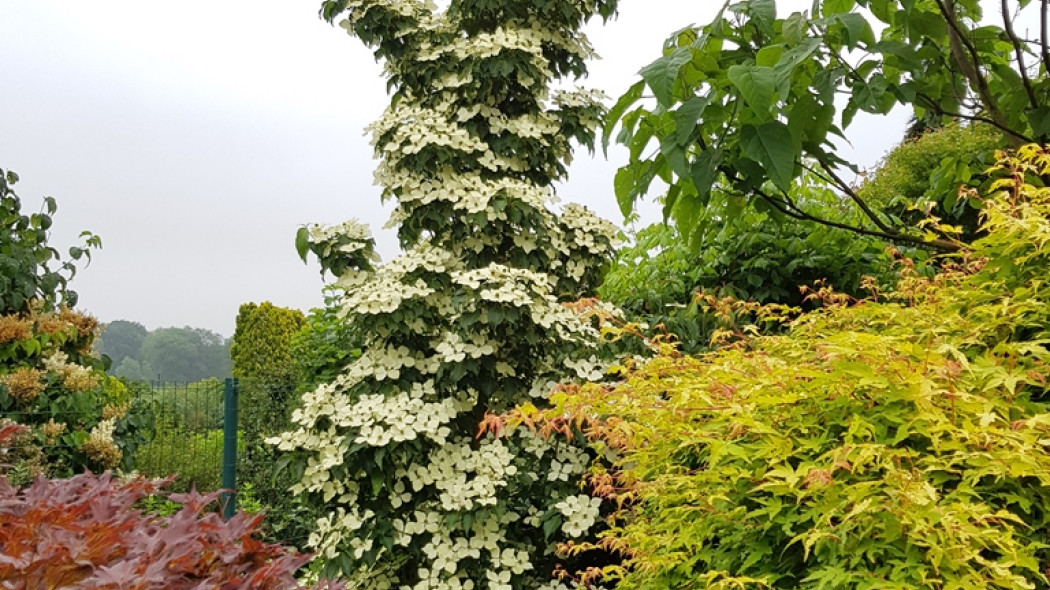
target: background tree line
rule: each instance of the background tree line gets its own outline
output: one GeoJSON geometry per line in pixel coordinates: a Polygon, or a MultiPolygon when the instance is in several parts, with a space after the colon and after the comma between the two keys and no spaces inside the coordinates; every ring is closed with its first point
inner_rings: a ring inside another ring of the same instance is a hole
{"type": "Polygon", "coordinates": [[[117,320],[105,324],[97,345],[98,352],[111,358],[109,374],[134,380],[194,381],[211,378],[224,378],[231,376],[230,340],[219,334],[203,328],[183,327],[165,327],[150,331],[139,323],[126,320],[117,320]]]}

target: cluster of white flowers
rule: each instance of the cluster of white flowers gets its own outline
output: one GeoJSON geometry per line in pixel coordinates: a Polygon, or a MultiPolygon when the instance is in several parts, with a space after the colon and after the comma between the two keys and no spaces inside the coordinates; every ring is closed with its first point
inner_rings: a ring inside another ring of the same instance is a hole
{"type": "Polygon", "coordinates": [[[389,274],[374,275],[374,278],[348,294],[343,301],[344,313],[354,313],[359,315],[389,313],[397,310],[404,301],[412,299],[425,299],[436,292],[421,279],[408,284],[389,274]]]}
{"type": "Polygon", "coordinates": [[[355,219],[350,219],[339,225],[327,225],[313,224],[308,227],[310,238],[315,242],[348,241],[340,249],[344,252],[350,253],[366,247],[373,238],[369,227],[355,219]]]}
{"type": "Polygon", "coordinates": [[[582,205],[571,203],[565,206],[559,219],[571,230],[573,240],[576,245],[596,254],[603,254],[610,251],[612,247],[619,244],[619,231],[612,223],[598,216],[582,205]],[[604,238],[600,243],[598,237],[604,238]]]}
{"type": "Polygon", "coordinates": [[[543,210],[553,199],[553,194],[549,188],[536,186],[520,179],[502,178],[497,180],[483,179],[479,173],[473,172],[438,181],[422,178],[409,174],[404,176],[397,190],[401,207],[423,205],[437,201],[445,201],[453,204],[455,209],[473,213],[486,210],[493,198],[499,195],[518,200],[538,210],[543,210]]]}
{"type": "Polygon", "coordinates": [[[575,495],[566,498],[554,506],[564,515],[562,530],[571,537],[578,537],[591,528],[598,518],[601,499],[585,495],[575,495]]]}
{"type": "Polygon", "coordinates": [[[91,368],[69,362],[68,356],[63,352],[57,351],[50,356],[44,359],[43,363],[46,371],[56,373],[62,378],[64,386],[71,391],[78,392],[90,390],[99,384],[99,377],[91,368]]]}
{"type": "MultiPolygon", "coordinates": [[[[419,52],[415,57],[418,61],[432,61],[451,55],[457,60],[485,58],[496,56],[506,50],[520,50],[541,58],[544,46],[552,46],[586,59],[595,55],[592,47],[586,37],[579,35],[570,35],[547,29],[539,22],[533,22],[529,28],[519,27],[501,27],[490,33],[480,33],[469,38],[463,37],[448,45],[436,45],[425,41],[421,44],[419,52]]],[[[546,70],[546,60],[535,62],[546,70]]],[[[545,75],[549,79],[550,73],[546,71],[545,75]]]]}
{"type": "Polygon", "coordinates": [[[115,418],[110,418],[99,422],[90,432],[90,436],[91,438],[103,443],[114,443],[113,437],[115,429],[115,418]]]}
{"type": "Polygon", "coordinates": [[[426,464],[413,464],[408,470],[408,477],[415,491],[421,490],[424,486],[433,485],[439,492],[441,508],[446,511],[469,510],[484,506],[491,506],[497,503],[497,489],[507,485],[505,477],[517,474],[517,467],[513,464],[514,454],[498,440],[485,439],[475,450],[466,439],[448,443],[434,450],[428,455],[426,464]]]}
{"type": "Polygon", "coordinates": [[[468,357],[475,359],[488,355],[493,355],[499,346],[499,342],[489,339],[482,333],[473,334],[469,337],[469,341],[464,341],[460,335],[453,332],[446,332],[443,337],[433,345],[440,359],[446,362],[459,362],[468,357]]]}
{"type": "Polygon", "coordinates": [[[580,379],[586,381],[597,381],[602,380],[611,362],[599,360],[594,354],[585,358],[581,358],[575,359],[569,358],[564,361],[564,365],[573,370],[576,376],[580,379]]]}
{"type": "Polygon", "coordinates": [[[455,283],[476,290],[481,298],[488,301],[503,303],[510,303],[516,306],[525,307],[548,298],[554,298],[550,294],[552,290],[550,278],[547,274],[525,269],[514,268],[494,263],[482,268],[453,273],[452,278],[455,283]]]}
{"type": "Polygon", "coordinates": [[[585,452],[577,447],[566,445],[559,445],[546,476],[547,481],[563,481],[567,482],[571,477],[585,473],[589,462],[589,458],[585,452]]]}
{"type": "Polygon", "coordinates": [[[454,121],[450,116],[451,106],[446,103],[437,107],[424,107],[401,103],[386,110],[381,118],[367,128],[373,135],[373,145],[389,134],[380,151],[389,153],[391,157],[399,158],[401,154],[413,154],[430,145],[446,146],[464,152],[485,152],[489,145],[470,134],[468,130],[454,121]]]}
{"type": "Polygon", "coordinates": [[[419,20],[418,27],[424,26],[427,22],[435,19],[436,5],[430,0],[350,0],[345,7],[349,12],[348,18],[340,22],[340,26],[345,29],[352,35],[354,26],[367,13],[368,9],[381,8],[400,16],[419,20]]]}
{"type": "Polygon", "coordinates": [[[348,510],[342,507],[338,507],[333,511],[322,517],[318,518],[315,524],[315,529],[308,537],[307,544],[316,549],[319,554],[331,559],[338,555],[341,544],[345,537],[349,537],[349,542],[355,551],[355,558],[360,559],[362,553],[371,549],[372,540],[363,540],[348,533],[358,530],[368,521],[374,517],[374,512],[367,510],[362,514],[355,506],[348,510]]]}

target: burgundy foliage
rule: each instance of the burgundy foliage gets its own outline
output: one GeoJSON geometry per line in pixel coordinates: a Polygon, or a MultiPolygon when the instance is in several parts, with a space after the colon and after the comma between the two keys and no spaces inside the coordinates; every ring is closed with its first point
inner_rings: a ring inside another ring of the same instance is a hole
{"type": "MultiPolygon", "coordinates": [[[[0,588],[14,590],[43,590],[51,588],[145,590],[216,589],[220,590],[251,589],[269,590],[301,588],[293,575],[309,558],[283,547],[259,541],[258,529],[263,516],[238,514],[226,522],[208,506],[217,501],[218,494],[171,494],[170,499],[183,507],[169,517],[144,514],[133,505],[147,495],[160,493],[161,482],[138,479],[121,483],[107,474],[100,476],[87,473],[66,480],[39,479],[25,489],[16,489],[0,476],[0,588]]],[[[342,587],[341,583],[322,586],[333,590],[342,587]]]]}

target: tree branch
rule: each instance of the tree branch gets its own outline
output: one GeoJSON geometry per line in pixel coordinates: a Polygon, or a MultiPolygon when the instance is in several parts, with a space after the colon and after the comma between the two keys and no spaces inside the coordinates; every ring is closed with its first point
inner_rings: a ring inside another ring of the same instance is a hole
{"type": "MultiPolygon", "coordinates": [[[[991,93],[986,79],[981,73],[981,62],[978,52],[966,35],[957,21],[954,5],[946,4],[945,0],[934,0],[947,23],[947,30],[951,55],[962,73],[976,90],[985,108],[993,120],[997,122],[1001,128],[1008,128],[1008,123],[995,101],[991,93]]],[[[1012,144],[1019,145],[1014,134],[1009,134],[1008,141],[1012,144]]]]}
{"type": "Polygon", "coordinates": [[[966,120],[987,123],[997,128],[1004,133],[1017,139],[1021,143],[1033,143],[1032,139],[1016,131],[1009,127],[989,118],[978,115],[970,115],[962,113],[945,110],[930,97],[922,93],[917,93],[916,97],[922,100],[927,107],[937,112],[939,115],[964,119],[966,120]]]}
{"type": "Polygon", "coordinates": [[[821,160],[817,160],[823,170],[834,182],[839,189],[853,200],[861,210],[881,231],[889,233],[894,233],[893,229],[889,227],[867,203],[857,195],[855,191],[837,175],[831,167],[821,160]]]}
{"type": "Polygon", "coordinates": [[[943,239],[927,240],[920,237],[892,231],[886,232],[873,230],[838,222],[815,216],[802,210],[788,200],[775,198],[758,189],[756,193],[776,209],[787,216],[800,221],[808,221],[868,236],[881,238],[893,242],[932,247],[945,252],[954,252],[959,251],[964,247],[959,243],[943,239]]]}
{"type": "Polygon", "coordinates": [[[1039,108],[1039,104],[1030,80],[1024,60],[1023,55],[1022,43],[1016,34],[1014,30],[1008,4],[1008,0],[1001,0],[1001,7],[1004,24],[1004,29],[1013,46],[1018,66],[1029,101],[1033,109],[1039,108]]]}
{"type": "Polygon", "coordinates": [[[1041,0],[1040,10],[1041,24],[1040,44],[1042,61],[1045,72],[1050,72],[1050,49],[1048,35],[1048,12],[1050,12],[1050,0],[1041,0]]]}

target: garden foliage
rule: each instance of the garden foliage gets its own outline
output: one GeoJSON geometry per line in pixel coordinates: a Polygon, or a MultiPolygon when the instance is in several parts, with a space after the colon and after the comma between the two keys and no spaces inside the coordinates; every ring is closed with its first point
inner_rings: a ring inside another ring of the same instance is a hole
{"type": "MultiPolygon", "coordinates": [[[[747,301],[782,304],[801,308],[809,306],[800,287],[813,287],[818,281],[851,295],[860,294],[863,276],[874,277],[879,284],[890,286],[897,276],[882,240],[811,222],[783,223],[772,220],[764,213],[748,210],[734,213],[722,212],[717,216],[723,220],[689,242],[673,225],[656,224],[638,231],[631,245],[618,250],[616,263],[606,276],[599,292],[604,299],[621,307],[631,319],[647,324],[658,334],[668,333],[678,340],[682,352],[694,352],[707,348],[712,332],[723,324],[716,314],[706,310],[705,297],[730,297],[747,301]]],[[[849,214],[837,207],[834,192],[813,183],[795,191],[828,218],[844,220],[849,214]]]]}
{"type": "Polygon", "coordinates": [[[579,29],[592,16],[610,17],[615,3],[600,1],[499,2],[454,0],[442,11],[427,1],[326,1],[321,12],[369,45],[385,66],[393,96],[390,107],[370,129],[380,163],[375,178],[396,206],[393,218],[404,253],[386,264],[375,265],[374,242],[366,229],[353,221],[332,228],[303,228],[296,243],[301,254],[314,253],[345,292],[340,313],[361,332],[361,354],[332,380],[303,395],[302,407],[294,413],[295,429],[274,440],[282,450],[292,451],[301,479],[292,489],[327,508],[310,539],[328,571],[343,570],[359,588],[492,589],[555,588],[553,542],[584,535],[597,520],[597,501],[580,492],[575,480],[589,460],[585,452],[569,444],[544,440],[524,430],[514,437],[475,436],[485,414],[532,400],[542,402],[552,383],[564,377],[588,378],[602,375],[598,329],[586,316],[593,308],[562,304],[593,293],[611,256],[615,228],[574,204],[554,213],[552,182],[564,176],[573,140],[590,146],[603,107],[593,92],[550,89],[555,80],[584,74],[590,48],[579,29]]]}
{"type": "Polygon", "coordinates": [[[121,382],[104,374],[102,361],[91,353],[99,328],[96,319],[67,308],[77,297],[67,286],[76,269],[73,262],[88,255],[88,248],[99,246],[98,238],[85,232],[86,246],[70,249],[71,261],[60,262],[58,253],[48,244],[49,230],[56,207],[54,199],[45,199],[46,213],[22,215],[20,200],[11,188],[18,176],[0,171],[0,268],[4,268],[0,282],[0,410],[6,418],[30,427],[19,439],[19,443],[5,472],[15,482],[25,482],[36,475],[67,476],[88,468],[98,470],[129,466],[130,458],[141,439],[148,420],[134,410],[130,393],[121,382]]]}
{"type": "MultiPolygon", "coordinates": [[[[144,590],[170,590],[204,588],[267,590],[303,588],[293,575],[309,558],[279,546],[263,543],[256,538],[262,517],[239,513],[224,522],[217,512],[206,509],[217,501],[218,493],[202,495],[195,492],[169,495],[177,509],[166,516],[145,515],[134,506],[141,500],[161,494],[158,483],[140,479],[120,483],[108,474],[101,476],[85,473],[69,479],[48,480],[41,478],[26,488],[17,489],[0,477],[0,586],[17,589],[60,588],[144,590]]],[[[312,587],[339,589],[343,585],[321,583],[312,587]]]]}
{"type": "Polygon", "coordinates": [[[1050,452],[1050,327],[1050,189],[1042,188],[1050,172],[1050,149],[1032,145],[998,162],[983,214],[983,238],[929,279],[904,269],[896,292],[874,290],[860,302],[827,289],[812,292],[826,307],[795,319],[785,335],[744,337],[718,351],[692,358],[669,348],[649,362],[625,368],[625,379],[618,387],[589,386],[559,394],[545,426],[577,420],[598,451],[619,453],[618,471],[593,473],[592,480],[604,494],[623,502],[600,546],[625,552],[627,563],[604,570],[622,590],[682,588],[858,589],[1050,588],[1050,452]]]}
{"type": "Polygon", "coordinates": [[[954,251],[959,246],[951,237],[923,231],[908,220],[880,211],[857,192],[841,169],[854,166],[835,150],[835,136],[846,137],[857,113],[885,114],[899,104],[912,108],[920,119],[940,125],[956,119],[981,121],[995,128],[1004,142],[1011,145],[1050,138],[1049,61],[1045,26],[1040,35],[1014,27],[1025,1],[947,0],[817,0],[810,10],[779,14],[776,0],[755,0],[746,2],[726,2],[709,24],[682,28],[666,41],[662,56],[641,70],[641,78],[612,108],[604,132],[606,145],[618,126],[616,140],[629,148],[629,162],[615,175],[615,193],[626,214],[657,177],[669,186],[665,210],[687,237],[707,222],[725,194],[733,196],[772,216],[834,225],[895,242],[954,251]],[[792,195],[792,187],[807,173],[818,174],[853,206],[861,221],[847,224],[826,217],[792,195]]]}

